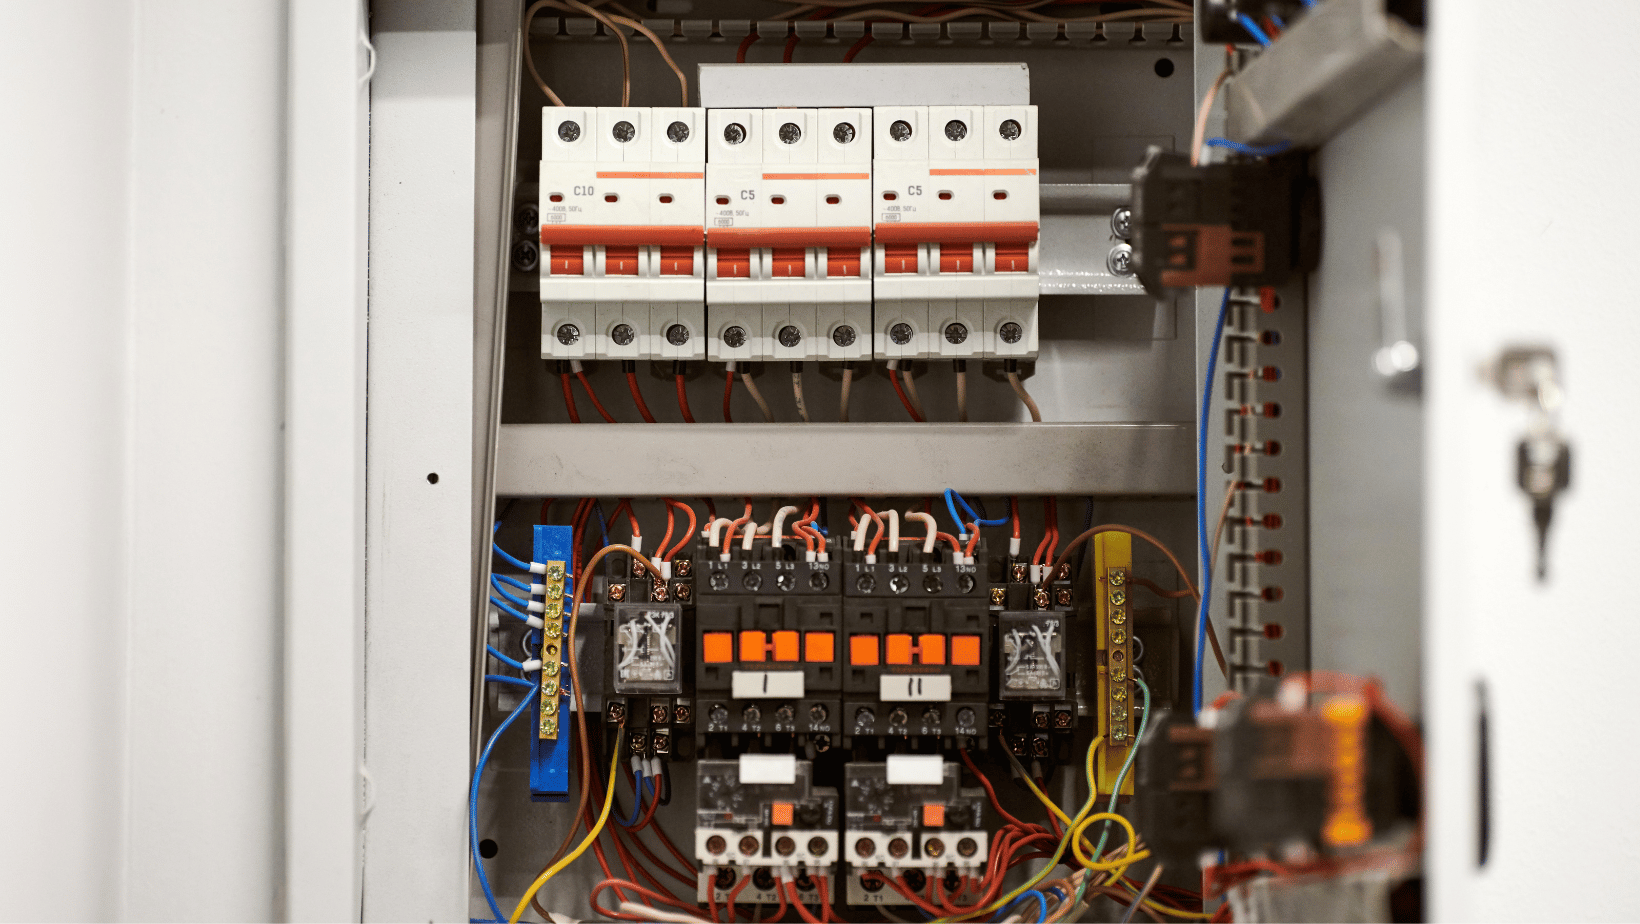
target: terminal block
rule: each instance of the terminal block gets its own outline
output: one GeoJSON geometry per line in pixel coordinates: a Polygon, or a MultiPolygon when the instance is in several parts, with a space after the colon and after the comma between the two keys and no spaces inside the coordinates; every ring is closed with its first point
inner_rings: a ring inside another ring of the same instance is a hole
{"type": "Polygon", "coordinates": [[[963,877],[978,877],[988,861],[988,837],[984,818],[985,796],[983,789],[962,787],[960,766],[933,755],[890,755],[884,763],[851,762],[845,769],[843,852],[853,869],[848,885],[848,901],[853,904],[909,904],[897,891],[884,885],[883,878],[896,879],[916,894],[923,894],[930,877],[941,877],[948,894],[954,896],[963,877]]]}
{"type": "Polygon", "coordinates": [[[697,897],[703,902],[714,889],[716,901],[723,904],[743,876],[753,879],[738,896],[737,902],[775,904],[781,900],[774,890],[783,872],[792,877],[801,899],[818,904],[818,880],[832,883],[839,855],[840,800],[835,788],[813,786],[813,764],[788,755],[748,754],[737,760],[703,760],[698,764],[695,856],[700,865],[697,897]]]}
{"type": "Polygon", "coordinates": [[[872,278],[871,265],[871,111],[867,109],[712,109],[708,114],[706,295],[712,327],[708,355],[712,361],[803,360],[850,360],[871,357],[872,278]]]}
{"type": "Polygon", "coordinates": [[[786,557],[786,549],[733,550],[728,560],[702,543],[697,558],[696,624],[698,657],[694,669],[699,710],[696,735],[702,744],[714,736],[738,736],[772,734],[795,735],[818,753],[831,749],[837,732],[841,684],[839,637],[842,619],[837,562],[805,562],[786,557]]]}
{"type": "Polygon", "coordinates": [[[879,107],[874,110],[873,215],[877,356],[884,359],[953,358],[1034,358],[1038,351],[1038,254],[1040,199],[1037,152],[1037,111],[1035,106],[879,107]]]}
{"type": "Polygon", "coordinates": [[[539,656],[541,663],[534,723],[536,732],[531,738],[530,761],[530,798],[539,801],[562,801],[568,798],[570,745],[567,720],[570,714],[566,704],[569,654],[564,648],[566,610],[573,600],[575,576],[569,570],[573,555],[572,529],[568,526],[540,525],[533,529],[532,561],[543,562],[541,601],[542,605],[539,656]]]}
{"type": "Polygon", "coordinates": [[[540,293],[542,308],[542,356],[553,359],[698,360],[705,356],[704,226],[705,112],[695,108],[594,108],[548,107],[543,110],[540,185],[540,293]]]}
{"type": "MultiPolygon", "coordinates": [[[[1111,792],[1132,746],[1142,707],[1132,674],[1132,602],[1131,598],[1132,537],[1125,532],[1105,532],[1092,537],[1095,606],[1094,625],[1096,671],[1094,697],[1097,732],[1105,736],[1105,746],[1101,748],[1097,765],[1102,791],[1111,792]]],[[[1133,792],[1133,781],[1130,777],[1123,782],[1121,794],[1127,795],[1133,792]]]]}

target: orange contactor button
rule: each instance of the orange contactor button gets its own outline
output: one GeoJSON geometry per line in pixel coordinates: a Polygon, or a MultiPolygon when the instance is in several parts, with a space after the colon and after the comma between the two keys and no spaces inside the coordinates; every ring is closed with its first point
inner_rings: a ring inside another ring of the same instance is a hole
{"type": "Polygon", "coordinates": [[[805,250],[801,248],[793,249],[777,248],[772,250],[771,265],[771,276],[775,278],[801,278],[806,275],[805,262],[805,250]]]}
{"type": "Polygon", "coordinates": [[[940,248],[940,259],[939,272],[944,273],[973,273],[973,245],[969,243],[941,243],[940,248]]]}
{"type": "Polygon", "coordinates": [[[831,248],[827,250],[827,278],[846,277],[858,277],[861,273],[861,262],[859,250],[831,248]]]}
{"type": "Polygon", "coordinates": [[[912,636],[908,634],[891,634],[886,637],[885,652],[885,664],[908,665],[912,663],[912,636]]]}
{"type": "Polygon", "coordinates": [[[946,807],[942,804],[924,804],[923,809],[923,823],[925,827],[943,827],[945,819],[945,811],[946,807]]]}
{"type": "Polygon", "coordinates": [[[717,278],[748,278],[750,274],[750,250],[745,248],[740,250],[718,250],[717,255],[717,278]]]}
{"type": "Polygon", "coordinates": [[[790,803],[779,802],[771,804],[771,826],[792,826],[794,817],[794,806],[790,803]]]}
{"type": "Polygon", "coordinates": [[[734,646],[732,633],[726,632],[708,632],[703,634],[702,641],[702,658],[705,663],[728,663],[734,661],[734,646]]]}
{"type": "Polygon", "coordinates": [[[936,634],[926,634],[920,636],[918,640],[918,646],[920,650],[920,663],[927,665],[945,665],[945,636],[936,634]]]}
{"type": "Polygon", "coordinates": [[[805,636],[805,660],[809,662],[831,662],[835,660],[835,637],[833,633],[827,632],[807,632],[805,636]]]}
{"type": "Polygon", "coordinates": [[[1029,243],[996,243],[995,248],[995,271],[999,273],[1006,272],[1029,272],[1029,243]]]}
{"type": "Polygon", "coordinates": [[[918,270],[918,244],[884,244],[885,262],[885,273],[906,273],[915,274],[918,270]]]}
{"type": "Polygon", "coordinates": [[[605,276],[626,275],[635,276],[639,274],[639,248],[635,246],[629,247],[605,247],[605,276]]]}
{"type": "Polygon", "coordinates": [[[766,661],[766,651],[767,645],[766,634],[761,631],[741,631],[740,636],[740,661],[766,661]]]}
{"type": "Polygon", "coordinates": [[[879,652],[878,637],[873,635],[852,635],[850,639],[850,663],[854,665],[862,665],[873,666],[879,664],[879,652]]]}
{"type": "Polygon", "coordinates": [[[549,248],[549,275],[584,275],[584,248],[579,246],[554,246],[549,248]]]}
{"type": "Polygon", "coordinates": [[[951,638],[951,663],[960,666],[978,666],[981,662],[981,638],[977,635],[956,635],[951,638]]]}
{"type": "Polygon", "coordinates": [[[694,269],[694,248],[681,246],[662,246],[660,250],[659,273],[664,276],[670,275],[687,276],[693,275],[694,269]]]}
{"type": "Polygon", "coordinates": [[[786,630],[773,632],[773,652],[775,661],[792,662],[800,660],[800,634],[796,631],[786,630]]]}

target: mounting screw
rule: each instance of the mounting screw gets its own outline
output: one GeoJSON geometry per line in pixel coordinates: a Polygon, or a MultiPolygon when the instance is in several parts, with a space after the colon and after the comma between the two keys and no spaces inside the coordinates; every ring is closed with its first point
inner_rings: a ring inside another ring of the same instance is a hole
{"type": "Polygon", "coordinates": [[[1132,227],[1131,223],[1132,217],[1131,209],[1127,206],[1123,206],[1116,209],[1112,214],[1110,222],[1112,233],[1119,238],[1129,240],[1132,236],[1132,227]]]}
{"type": "Polygon", "coordinates": [[[535,241],[528,239],[522,239],[514,242],[510,254],[512,266],[516,271],[525,273],[534,272],[539,266],[539,248],[535,241]]]}
{"type": "Polygon", "coordinates": [[[891,124],[889,131],[890,136],[894,141],[901,142],[907,141],[912,137],[913,131],[912,126],[907,122],[903,120],[897,120],[891,124]]]}
{"type": "Polygon", "coordinates": [[[1120,243],[1113,247],[1107,256],[1107,267],[1113,275],[1124,277],[1130,276],[1134,274],[1133,259],[1133,252],[1131,246],[1125,243],[1120,243]]]}
{"type": "Polygon", "coordinates": [[[999,337],[1004,343],[1013,344],[1020,342],[1023,336],[1023,328],[1019,323],[1010,321],[1001,325],[998,332],[999,337]]]}
{"type": "Polygon", "coordinates": [[[580,338],[580,333],[577,325],[566,323],[559,326],[555,332],[556,339],[563,345],[574,345],[580,338]]]}
{"type": "Polygon", "coordinates": [[[817,752],[827,752],[831,747],[831,737],[827,734],[817,734],[813,736],[812,741],[817,752]]]}
{"type": "Polygon", "coordinates": [[[607,595],[610,602],[620,602],[624,600],[626,595],[626,584],[610,584],[607,595]]]}
{"type": "Polygon", "coordinates": [[[524,234],[534,234],[538,232],[539,226],[539,217],[538,206],[534,203],[522,203],[515,209],[515,227],[518,232],[524,234]]]}
{"type": "Polygon", "coordinates": [[[798,143],[802,137],[802,130],[796,123],[788,122],[781,125],[778,131],[778,136],[782,143],[789,145],[798,143]]]}

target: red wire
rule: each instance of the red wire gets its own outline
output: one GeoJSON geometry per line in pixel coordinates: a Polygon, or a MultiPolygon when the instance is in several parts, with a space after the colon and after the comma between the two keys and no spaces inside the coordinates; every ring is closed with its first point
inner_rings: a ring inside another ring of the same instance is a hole
{"type": "Polygon", "coordinates": [[[998,814],[1010,824],[1020,828],[1028,827],[1024,823],[1006,811],[1002,806],[997,796],[993,785],[986,775],[978,769],[966,750],[959,750],[959,756],[972,774],[976,776],[985,790],[992,805],[998,814]]]}
{"type": "Polygon", "coordinates": [[[852,62],[861,51],[867,46],[873,42],[874,37],[870,30],[870,24],[866,23],[867,32],[846,51],[842,59],[843,64],[852,62]]]}
{"type": "Polygon", "coordinates": [[[736,904],[739,896],[751,882],[752,876],[748,873],[741,876],[740,880],[730,892],[726,902],[726,909],[729,922],[733,922],[736,917],[736,904]]]}
{"type": "Polygon", "coordinates": [[[1050,537],[1050,528],[1048,525],[1048,500],[1045,498],[1043,502],[1044,506],[1044,530],[1042,538],[1035,550],[1033,554],[1032,563],[1034,567],[1043,564],[1042,557],[1048,546],[1050,537]]]}
{"type": "Polygon", "coordinates": [[[737,48],[736,57],[736,63],[745,63],[748,50],[753,43],[759,40],[760,37],[754,27],[753,31],[745,37],[737,48]]]}
{"type": "Polygon", "coordinates": [[[792,63],[793,59],[793,55],[799,41],[798,34],[794,31],[789,34],[784,47],[782,58],[782,63],[792,63]]]}
{"type": "Polygon", "coordinates": [[[723,402],[723,414],[724,422],[728,423],[732,423],[731,409],[732,387],[735,372],[731,369],[727,370],[723,402]]]}
{"type": "Polygon", "coordinates": [[[581,422],[575,402],[570,373],[561,373],[561,381],[565,402],[571,422],[576,423],[581,422]]]}
{"type": "Polygon", "coordinates": [[[785,889],[781,887],[777,879],[777,886],[775,890],[778,897],[779,905],[772,918],[758,918],[759,924],[763,922],[777,922],[782,920],[785,916],[789,906],[785,889]]]}
{"type": "Polygon", "coordinates": [[[979,523],[973,522],[966,525],[969,531],[969,539],[964,552],[965,556],[970,558],[973,557],[977,544],[980,538],[979,523]]]}
{"type": "Polygon", "coordinates": [[[664,553],[663,558],[667,561],[671,561],[679,551],[683,549],[688,542],[692,540],[696,532],[697,522],[697,517],[691,505],[678,501],[668,499],[668,503],[674,507],[680,508],[688,515],[688,527],[676,545],[664,553]]]}
{"type": "Polygon", "coordinates": [[[1057,498],[1051,497],[1047,501],[1047,521],[1051,537],[1051,541],[1044,561],[1045,565],[1051,566],[1057,559],[1057,549],[1060,538],[1058,526],[1057,503],[1057,498]]]}
{"type": "Polygon", "coordinates": [[[595,408],[607,423],[616,423],[614,419],[605,409],[600,402],[584,372],[585,371],[574,373],[587,392],[595,408]]]}
{"type": "Polygon", "coordinates": [[[666,510],[667,518],[667,527],[662,539],[655,549],[656,557],[665,558],[665,553],[675,529],[675,517],[673,507],[676,502],[669,498],[663,497],[661,499],[666,510]]]}
{"type": "Polygon", "coordinates": [[[689,406],[686,385],[684,376],[679,373],[676,377],[676,390],[678,403],[683,420],[687,423],[695,423],[689,406]]]}
{"type": "Polygon", "coordinates": [[[889,375],[892,385],[902,404],[914,422],[925,422],[924,418],[918,414],[908,398],[900,383],[898,375],[895,371],[890,370],[889,375]]]}
{"type": "Polygon", "coordinates": [[[814,879],[820,900],[822,912],[821,916],[823,922],[830,922],[832,918],[829,891],[826,880],[823,876],[816,876],[814,879]]]}
{"type": "Polygon", "coordinates": [[[820,920],[813,915],[802,902],[794,882],[785,882],[784,887],[789,890],[791,906],[795,908],[802,919],[809,924],[821,924],[820,920]]]}
{"type": "Polygon", "coordinates": [[[745,500],[745,509],[742,516],[732,521],[726,532],[722,541],[721,554],[728,554],[732,543],[734,534],[738,528],[752,519],[752,500],[748,496],[745,500]]]}
{"type": "Polygon", "coordinates": [[[643,420],[648,423],[656,422],[649,410],[641,393],[635,372],[626,372],[626,376],[632,396],[643,420]]]}
{"type": "Polygon", "coordinates": [[[1020,539],[1021,535],[1021,527],[1017,496],[1010,496],[1009,500],[1012,525],[1012,538],[1016,540],[1020,539]]]}

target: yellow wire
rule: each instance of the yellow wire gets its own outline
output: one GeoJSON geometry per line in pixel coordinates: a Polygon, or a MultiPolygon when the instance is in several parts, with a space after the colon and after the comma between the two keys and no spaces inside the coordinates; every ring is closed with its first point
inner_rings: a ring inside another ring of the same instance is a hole
{"type": "Polygon", "coordinates": [[[1141,850],[1109,861],[1099,861],[1089,858],[1083,851],[1081,845],[1081,831],[1090,825],[1102,820],[1116,821],[1124,830],[1130,846],[1137,844],[1137,835],[1131,823],[1121,815],[1110,812],[1100,812],[1085,817],[1079,820],[1072,832],[1071,842],[1073,853],[1078,861],[1086,868],[1092,870],[1119,870],[1114,877],[1119,879],[1126,868],[1135,862],[1149,855],[1148,851],[1141,850]]]}
{"type": "Polygon", "coordinates": [[[605,802],[596,823],[578,846],[539,876],[526,891],[509,919],[509,924],[517,924],[534,896],[547,882],[586,851],[599,836],[607,821],[611,812],[616,781],[619,777],[620,759],[622,752],[621,746],[624,735],[624,725],[618,729],[614,747],[605,802]]]}

